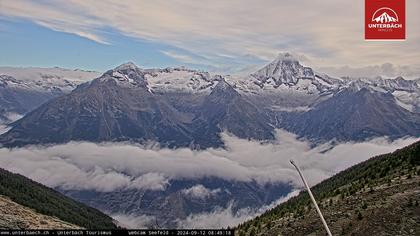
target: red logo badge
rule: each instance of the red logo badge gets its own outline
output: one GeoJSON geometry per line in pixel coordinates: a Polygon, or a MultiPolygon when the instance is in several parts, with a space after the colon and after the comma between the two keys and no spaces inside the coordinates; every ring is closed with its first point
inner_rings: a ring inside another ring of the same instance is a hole
{"type": "Polygon", "coordinates": [[[365,40],[402,40],[406,39],[405,4],[405,0],[365,0],[365,40]]]}

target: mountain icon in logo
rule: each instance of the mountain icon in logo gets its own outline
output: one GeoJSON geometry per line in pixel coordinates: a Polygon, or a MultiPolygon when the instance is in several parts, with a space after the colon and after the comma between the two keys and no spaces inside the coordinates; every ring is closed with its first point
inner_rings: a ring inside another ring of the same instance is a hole
{"type": "Polygon", "coordinates": [[[396,13],[392,9],[388,8],[380,8],[373,14],[372,21],[376,22],[377,23],[387,23],[398,22],[398,17],[396,13]]]}

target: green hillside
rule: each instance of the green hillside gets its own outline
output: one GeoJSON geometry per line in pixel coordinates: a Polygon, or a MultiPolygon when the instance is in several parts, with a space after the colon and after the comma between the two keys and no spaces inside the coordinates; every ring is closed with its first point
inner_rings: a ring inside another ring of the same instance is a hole
{"type": "Polygon", "coordinates": [[[88,229],[114,229],[118,227],[113,222],[112,218],[93,208],[83,205],[83,204],[69,198],[56,191],[31,180],[21,175],[12,173],[0,168],[0,195],[3,195],[9,198],[13,201],[19,204],[30,208],[41,214],[57,217],[62,220],[82,227],[88,229]]]}
{"type": "MultiPolygon", "coordinates": [[[[333,235],[420,235],[420,141],[393,153],[377,156],[343,171],[313,187],[312,189],[315,196],[333,235]]],[[[236,234],[241,236],[250,235],[322,235],[326,234],[307,193],[302,191],[299,195],[252,220],[238,226],[236,234]]]]}

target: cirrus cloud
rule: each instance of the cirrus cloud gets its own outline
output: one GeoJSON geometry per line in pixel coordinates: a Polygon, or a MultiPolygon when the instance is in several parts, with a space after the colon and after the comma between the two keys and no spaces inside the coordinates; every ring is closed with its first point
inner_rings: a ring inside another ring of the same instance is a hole
{"type": "Polygon", "coordinates": [[[177,57],[183,61],[204,57],[208,59],[201,62],[217,65],[223,62],[238,67],[250,66],[246,61],[241,66],[234,63],[240,59],[249,56],[265,60],[272,60],[279,51],[290,51],[306,55],[314,66],[343,66],[348,65],[357,66],[376,65],[389,62],[397,65],[416,66],[420,58],[419,48],[420,33],[417,29],[420,24],[420,15],[415,13],[420,7],[420,1],[407,1],[407,42],[367,42],[363,40],[363,23],[364,1],[326,0],[321,2],[306,0],[289,1],[267,0],[260,1],[250,0],[223,1],[217,0],[204,4],[200,1],[188,0],[163,1],[165,0],[147,1],[121,0],[85,1],[81,0],[51,1],[2,0],[0,4],[0,16],[8,18],[26,19],[53,30],[75,34],[103,44],[113,44],[107,37],[108,29],[112,29],[123,35],[143,40],[157,41],[180,49],[179,53],[171,50],[170,55],[177,57]],[[182,50],[189,53],[181,55],[182,50]]]}

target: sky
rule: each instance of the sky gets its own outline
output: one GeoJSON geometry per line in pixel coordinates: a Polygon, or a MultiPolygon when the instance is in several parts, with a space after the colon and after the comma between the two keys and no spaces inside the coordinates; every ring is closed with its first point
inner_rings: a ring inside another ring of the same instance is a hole
{"type": "Polygon", "coordinates": [[[217,0],[207,1],[183,0],[150,0],[103,0],[99,1],[87,0],[58,0],[52,1],[0,0],[0,66],[26,66],[76,68],[89,70],[104,71],[124,62],[131,61],[142,67],[153,67],[184,66],[227,74],[252,71],[272,60],[281,52],[290,52],[296,55],[303,64],[333,75],[369,75],[381,74],[392,76],[398,75],[420,77],[420,15],[416,13],[420,6],[420,1],[407,0],[407,41],[364,41],[364,0],[324,0],[320,1],[306,0],[283,1],[279,0],[233,0],[229,1],[217,0]]]}

